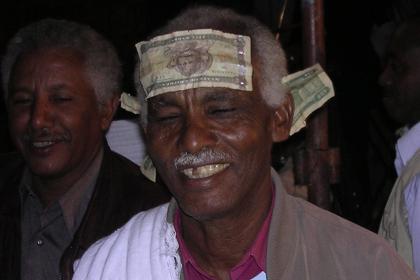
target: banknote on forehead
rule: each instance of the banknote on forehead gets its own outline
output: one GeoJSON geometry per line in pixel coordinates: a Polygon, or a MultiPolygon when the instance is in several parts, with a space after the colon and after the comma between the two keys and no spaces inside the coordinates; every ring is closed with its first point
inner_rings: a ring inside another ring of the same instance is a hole
{"type": "Polygon", "coordinates": [[[248,36],[232,34],[210,29],[199,29],[195,30],[180,31],[156,37],[148,41],[139,42],[136,46],[140,60],[140,79],[147,98],[164,93],[202,87],[222,87],[247,91],[252,91],[251,41],[248,36]]]}

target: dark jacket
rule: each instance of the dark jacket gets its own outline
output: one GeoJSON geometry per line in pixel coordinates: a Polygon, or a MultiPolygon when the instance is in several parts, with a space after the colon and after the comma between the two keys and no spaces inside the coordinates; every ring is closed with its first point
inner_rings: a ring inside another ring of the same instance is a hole
{"type": "MultiPolygon", "coordinates": [[[[103,159],[92,197],[82,221],[71,243],[62,256],[60,267],[63,279],[71,279],[73,262],[80,257],[89,246],[99,239],[111,233],[124,224],[136,213],[156,206],[169,200],[169,194],[164,187],[153,183],[146,179],[140,172],[138,166],[122,156],[113,152],[105,145],[103,159]]],[[[22,176],[25,164],[22,158],[17,154],[0,155],[0,279],[5,280],[20,279],[20,249],[21,232],[20,227],[21,207],[18,187],[22,176]]]]}

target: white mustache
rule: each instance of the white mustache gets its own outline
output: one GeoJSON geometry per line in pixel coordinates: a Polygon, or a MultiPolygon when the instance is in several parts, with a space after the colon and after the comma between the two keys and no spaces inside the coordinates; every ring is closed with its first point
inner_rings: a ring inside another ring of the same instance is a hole
{"type": "Polygon", "coordinates": [[[65,141],[69,142],[71,139],[70,133],[66,132],[66,131],[62,133],[59,134],[51,132],[49,129],[45,128],[42,129],[36,132],[26,132],[23,136],[23,140],[27,142],[42,141],[48,141],[52,142],[61,141],[65,141]]]}
{"type": "Polygon", "coordinates": [[[231,156],[227,153],[207,148],[205,148],[194,154],[187,152],[182,153],[174,159],[174,165],[177,170],[183,169],[187,167],[204,165],[212,163],[222,162],[226,162],[230,160],[231,156]]]}

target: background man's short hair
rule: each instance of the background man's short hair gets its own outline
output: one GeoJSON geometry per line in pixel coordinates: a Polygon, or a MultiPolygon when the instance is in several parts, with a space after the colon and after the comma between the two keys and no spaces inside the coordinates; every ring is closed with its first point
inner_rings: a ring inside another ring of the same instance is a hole
{"type": "Polygon", "coordinates": [[[1,70],[2,80],[5,100],[7,100],[8,95],[11,72],[19,56],[27,52],[47,48],[66,48],[74,50],[80,53],[85,60],[86,70],[99,101],[100,102],[110,98],[115,94],[120,92],[120,87],[122,75],[121,63],[115,49],[111,43],[89,26],[65,20],[49,19],[44,19],[28,25],[19,30],[9,42],[7,48],[6,53],[2,61],[1,70]]]}

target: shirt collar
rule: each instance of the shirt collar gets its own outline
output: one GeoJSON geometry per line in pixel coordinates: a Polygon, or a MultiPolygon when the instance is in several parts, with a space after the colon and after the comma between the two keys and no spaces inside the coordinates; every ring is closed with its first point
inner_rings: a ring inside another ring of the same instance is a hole
{"type": "MultiPolygon", "coordinates": [[[[55,205],[58,203],[63,215],[64,220],[67,228],[71,233],[74,233],[83,216],[93,192],[94,188],[101,165],[103,157],[103,148],[100,151],[84,174],[57,202],[52,204],[49,208],[58,206],[55,205]]],[[[22,201],[23,203],[29,194],[39,202],[39,205],[42,205],[40,200],[33,190],[32,187],[32,176],[30,171],[26,166],[25,168],[19,188],[22,201]]]]}
{"type": "Polygon", "coordinates": [[[103,157],[103,149],[101,149],[89,167],[80,179],[59,199],[59,203],[62,209],[65,222],[67,227],[71,232],[75,231],[82,218],[87,207],[94,189],[95,184],[98,176],[102,161],[103,157]]]}
{"type": "Polygon", "coordinates": [[[401,170],[407,163],[420,147],[420,122],[417,123],[401,137],[398,140],[396,146],[396,155],[395,166],[399,174],[401,170]]]}

